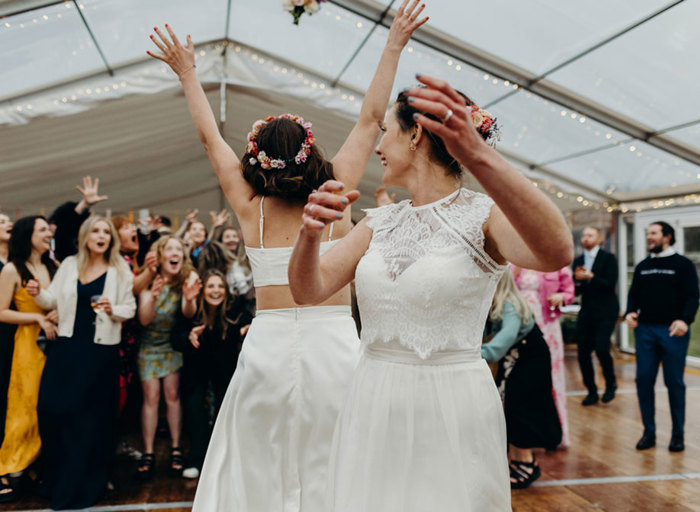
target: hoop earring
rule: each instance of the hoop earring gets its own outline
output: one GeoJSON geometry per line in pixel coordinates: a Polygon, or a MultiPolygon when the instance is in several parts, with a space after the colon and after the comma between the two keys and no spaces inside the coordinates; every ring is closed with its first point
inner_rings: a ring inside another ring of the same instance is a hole
{"type": "Polygon", "coordinates": [[[411,141],[409,145],[409,150],[412,151],[416,151],[417,147],[413,141],[411,141]]]}

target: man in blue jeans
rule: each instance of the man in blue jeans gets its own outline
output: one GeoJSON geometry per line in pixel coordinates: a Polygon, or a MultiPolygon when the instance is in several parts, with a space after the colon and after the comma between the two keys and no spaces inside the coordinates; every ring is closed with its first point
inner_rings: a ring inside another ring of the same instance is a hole
{"type": "Polygon", "coordinates": [[[663,366],[664,381],[668,390],[672,424],[672,435],[668,450],[675,452],[684,451],[685,394],[684,371],[689,342],[689,326],[694,320],[700,297],[696,268],[691,260],[678,254],[673,247],[675,240],[674,228],[662,221],[651,224],[647,229],[646,241],[650,255],[637,265],[629,293],[625,321],[635,332],[635,341],[637,361],[636,381],[638,398],[645,431],[636,446],[639,451],[655,446],[655,396],[654,387],[660,362],[663,366]]]}

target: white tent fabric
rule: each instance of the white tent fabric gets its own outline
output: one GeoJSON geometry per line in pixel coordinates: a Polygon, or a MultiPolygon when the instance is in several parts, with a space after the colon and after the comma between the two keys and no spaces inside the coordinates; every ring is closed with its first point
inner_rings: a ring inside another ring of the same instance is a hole
{"type": "MultiPolygon", "coordinates": [[[[182,39],[189,32],[197,44],[197,68],[229,143],[240,151],[251,122],[268,114],[294,110],[313,122],[319,144],[331,156],[350,129],[372,75],[398,1],[347,0],[323,3],[320,12],[294,26],[279,0],[198,0],[154,0],[0,1],[0,126],[0,208],[28,212],[51,207],[73,195],[70,191],[84,174],[99,175],[115,212],[148,207],[177,216],[187,207],[213,209],[225,205],[191,124],[176,77],[160,63],[147,58],[148,36],[154,25],[172,24],[182,39]]],[[[396,82],[396,90],[413,84],[416,71],[444,77],[498,117],[504,135],[498,149],[561,203],[562,209],[644,207],[700,201],[700,96],[695,88],[699,78],[700,34],[695,28],[700,15],[700,0],[593,0],[583,3],[572,0],[496,0],[478,3],[453,0],[429,0],[426,12],[432,19],[404,51],[396,82]]],[[[372,205],[372,192],[381,180],[381,166],[373,159],[362,187],[362,206],[372,205]]]]}

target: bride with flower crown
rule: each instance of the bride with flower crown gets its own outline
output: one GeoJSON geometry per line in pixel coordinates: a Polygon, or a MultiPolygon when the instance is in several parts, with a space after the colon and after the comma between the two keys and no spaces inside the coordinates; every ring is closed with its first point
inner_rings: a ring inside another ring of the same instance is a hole
{"type": "MultiPolygon", "coordinates": [[[[162,53],[148,54],[167,63],[181,80],[192,119],[222,188],[241,225],[256,287],[257,313],[244,342],[237,367],[219,412],[201,474],[193,508],[194,512],[297,512],[322,512],[331,439],[336,420],[358,360],[360,345],[350,311],[350,287],[342,287],[316,307],[297,308],[288,286],[287,267],[293,244],[299,232],[303,207],[309,194],[327,180],[338,178],[351,187],[357,186],[369,161],[391,91],[401,51],[414,31],[428,20],[419,16],[425,7],[416,0],[405,0],[392,24],[375,76],[367,91],[357,123],[334,158],[327,161],[316,147],[311,124],[296,115],[270,116],[253,124],[244,155],[239,158],[220,135],[217,123],[195,71],[194,48],[190,35],[184,47],[167,24],[167,34],[157,28],[151,38],[162,53]]],[[[321,250],[326,250],[351,230],[350,214],[338,214],[336,226],[323,230],[321,250]]]]}

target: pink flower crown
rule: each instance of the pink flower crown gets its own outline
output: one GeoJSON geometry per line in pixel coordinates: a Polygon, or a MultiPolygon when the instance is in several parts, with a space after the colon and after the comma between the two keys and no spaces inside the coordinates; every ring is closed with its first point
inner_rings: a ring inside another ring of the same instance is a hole
{"type": "Polygon", "coordinates": [[[482,109],[476,105],[466,107],[471,109],[471,117],[473,125],[476,129],[490,145],[495,146],[496,142],[501,140],[501,134],[500,127],[493,116],[487,111],[482,109]]]}
{"type": "Polygon", "coordinates": [[[252,131],[248,133],[248,143],[245,152],[251,155],[249,162],[251,165],[255,165],[259,162],[262,169],[282,169],[286,167],[287,163],[295,162],[297,164],[305,163],[308,157],[311,153],[311,148],[314,144],[314,136],[311,130],[312,124],[309,122],[305,122],[303,118],[297,115],[289,114],[283,114],[278,117],[274,116],[268,116],[263,120],[259,120],[254,123],[252,127],[252,131]],[[256,140],[259,133],[262,127],[271,121],[276,119],[288,119],[295,122],[304,128],[306,137],[295,157],[290,159],[271,158],[263,151],[259,150],[256,140]]]}

